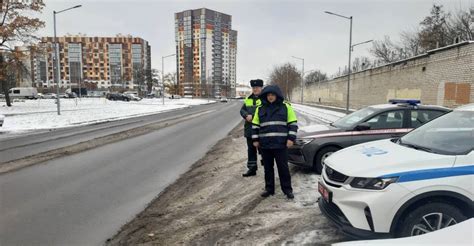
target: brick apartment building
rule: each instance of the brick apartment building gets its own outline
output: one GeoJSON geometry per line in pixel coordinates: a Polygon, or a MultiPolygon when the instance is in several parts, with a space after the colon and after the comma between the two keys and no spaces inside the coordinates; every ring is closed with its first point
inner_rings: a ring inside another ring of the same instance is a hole
{"type": "MultiPolygon", "coordinates": [[[[76,87],[80,85],[83,87],[91,87],[95,89],[122,90],[135,90],[140,89],[145,90],[147,81],[151,80],[151,48],[148,42],[141,38],[129,36],[101,37],[67,36],[63,37],[58,37],[59,49],[60,80],[59,86],[65,88],[76,87]]],[[[32,82],[39,87],[55,87],[53,64],[54,60],[53,37],[43,37],[35,50],[31,55],[32,75],[32,82]]]]}

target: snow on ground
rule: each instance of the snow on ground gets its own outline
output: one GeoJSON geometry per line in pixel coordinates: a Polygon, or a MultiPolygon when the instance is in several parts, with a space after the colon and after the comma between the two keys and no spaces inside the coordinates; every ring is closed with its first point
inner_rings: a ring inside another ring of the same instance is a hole
{"type": "Polygon", "coordinates": [[[315,118],[325,123],[331,123],[346,115],[345,113],[342,113],[326,109],[325,109],[309,106],[298,104],[292,104],[292,106],[296,111],[308,116],[315,118]]]}
{"type": "Polygon", "coordinates": [[[57,107],[54,99],[28,100],[14,102],[12,107],[8,107],[4,106],[0,107],[0,114],[6,115],[3,127],[0,128],[0,132],[19,132],[42,129],[58,128],[96,123],[110,121],[152,114],[160,112],[185,108],[190,106],[211,103],[215,102],[202,99],[175,99],[173,100],[165,99],[165,105],[162,105],[162,99],[146,99],[136,102],[110,101],[103,98],[84,98],[80,99],[63,99],[60,101],[61,109],[61,115],[57,116],[57,107]]]}
{"type": "Polygon", "coordinates": [[[330,129],[329,124],[333,122],[346,115],[346,114],[330,110],[309,106],[298,104],[291,104],[295,110],[297,114],[298,120],[299,132],[310,132],[321,131],[330,129]]]}
{"type": "MultiPolygon", "coordinates": [[[[295,199],[296,204],[300,207],[313,207],[317,210],[317,200],[320,196],[317,190],[317,186],[320,176],[313,171],[291,165],[294,185],[295,199]]],[[[298,104],[291,103],[297,114],[298,120],[299,132],[304,131],[309,132],[329,129],[329,124],[346,115],[346,114],[324,109],[298,104]]],[[[312,238],[321,236],[317,232],[311,231],[307,231],[297,235],[289,241],[303,244],[308,243],[304,240],[312,240],[312,238]]]]}

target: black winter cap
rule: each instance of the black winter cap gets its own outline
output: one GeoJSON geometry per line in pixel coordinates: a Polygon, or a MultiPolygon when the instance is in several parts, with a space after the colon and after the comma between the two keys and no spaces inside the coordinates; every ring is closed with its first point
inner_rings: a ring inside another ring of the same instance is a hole
{"type": "Polygon", "coordinates": [[[254,79],[256,80],[251,80],[250,83],[251,87],[263,87],[263,80],[259,79],[254,79]]]}

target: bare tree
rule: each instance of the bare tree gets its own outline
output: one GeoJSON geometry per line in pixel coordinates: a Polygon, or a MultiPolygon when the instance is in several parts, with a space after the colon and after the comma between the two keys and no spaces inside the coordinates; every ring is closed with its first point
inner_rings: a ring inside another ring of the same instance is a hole
{"type": "Polygon", "coordinates": [[[305,84],[309,84],[323,81],[327,80],[328,77],[326,73],[324,73],[319,70],[314,70],[316,71],[311,72],[307,75],[305,77],[305,84]]]}
{"type": "Polygon", "coordinates": [[[380,60],[384,62],[385,63],[390,63],[395,61],[399,59],[399,55],[400,47],[393,43],[390,38],[389,36],[385,36],[384,40],[374,41],[372,47],[370,51],[375,58],[380,60]]]}
{"type": "Polygon", "coordinates": [[[448,29],[448,37],[452,40],[465,41],[470,40],[474,40],[474,7],[469,11],[461,10],[457,12],[449,19],[447,23],[448,29]]]}
{"type": "Polygon", "coordinates": [[[177,91],[176,74],[176,72],[171,72],[173,73],[167,73],[164,77],[164,83],[165,91],[166,91],[171,94],[178,94],[177,91]]]}
{"type": "Polygon", "coordinates": [[[153,89],[153,87],[157,87],[160,86],[161,80],[161,72],[157,69],[151,69],[151,82],[149,79],[147,82],[147,88],[149,93],[151,93],[153,89]]]}
{"type": "Polygon", "coordinates": [[[282,91],[285,97],[289,100],[291,100],[291,93],[293,89],[297,87],[300,83],[301,79],[301,73],[297,70],[295,66],[290,63],[286,63],[286,64],[275,66],[270,74],[269,79],[271,84],[278,85],[282,91]]]}
{"type": "Polygon", "coordinates": [[[419,55],[429,50],[452,44],[456,40],[459,42],[465,40],[474,40],[474,26],[473,21],[474,19],[468,11],[464,10],[459,11],[454,14],[444,12],[442,5],[432,5],[431,13],[420,22],[419,30],[402,32],[400,36],[400,43],[393,43],[387,35],[383,40],[375,41],[370,51],[375,58],[374,64],[382,64],[391,63],[400,60],[419,55]]]}
{"type": "Polygon", "coordinates": [[[411,57],[416,56],[425,52],[421,45],[421,42],[418,35],[419,31],[418,30],[416,31],[405,31],[401,33],[401,46],[402,46],[400,55],[399,56],[400,59],[405,59],[411,57]]]}
{"type": "Polygon", "coordinates": [[[356,57],[352,63],[352,71],[355,72],[362,71],[371,67],[372,63],[368,57],[362,56],[364,57],[356,57]]]}
{"type": "Polygon", "coordinates": [[[12,86],[8,71],[15,70],[19,67],[25,67],[22,65],[23,51],[17,49],[13,46],[30,44],[34,40],[38,39],[35,33],[38,29],[44,27],[44,22],[37,18],[30,17],[35,13],[42,11],[44,4],[41,0],[35,1],[2,0],[1,2],[0,21],[0,82],[6,98],[6,102],[7,106],[11,106],[11,103],[8,91],[12,86]]]}

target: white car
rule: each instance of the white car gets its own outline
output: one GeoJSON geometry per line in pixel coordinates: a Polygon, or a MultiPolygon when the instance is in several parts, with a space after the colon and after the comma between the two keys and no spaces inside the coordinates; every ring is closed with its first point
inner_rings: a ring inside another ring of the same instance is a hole
{"type": "Polygon", "coordinates": [[[10,97],[13,98],[18,98],[33,99],[37,99],[37,95],[38,93],[36,88],[32,87],[14,87],[16,88],[11,88],[8,92],[10,97]]]}
{"type": "Polygon", "coordinates": [[[355,238],[380,238],[413,236],[428,233],[460,222],[473,217],[474,209],[474,104],[468,104],[440,117],[412,131],[399,139],[392,139],[376,141],[353,146],[337,152],[326,159],[321,181],[317,187],[320,193],[319,206],[323,213],[347,234],[355,238]]]}
{"type": "Polygon", "coordinates": [[[142,98],[137,96],[136,94],[125,94],[126,96],[130,98],[130,100],[134,101],[138,101],[142,100],[142,98]]]}
{"type": "Polygon", "coordinates": [[[56,94],[54,93],[47,93],[45,94],[44,94],[43,98],[48,99],[56,99],[56,94]]]}
{"type": "Polygon", "coordinates": [[[473,231],[474,225],[474,219],[472,218],[452,226],[430,233],[414,237],[410,237],[389,239],[370,240],[354,241],[344,242],[333,244],[333,246],[367,246],[394,245],[392,246],[407,245],[414,246],[443,245],[470,246],[474,245],[474,235],[473,231]],[[454,237],[456,240],[452,241],[454,237]]]}
{"type": "Polygon", "coordinates": [[[0,115],[0,127],[4,126],[3,125],[5,116],[1,114],[0,115]]]}

